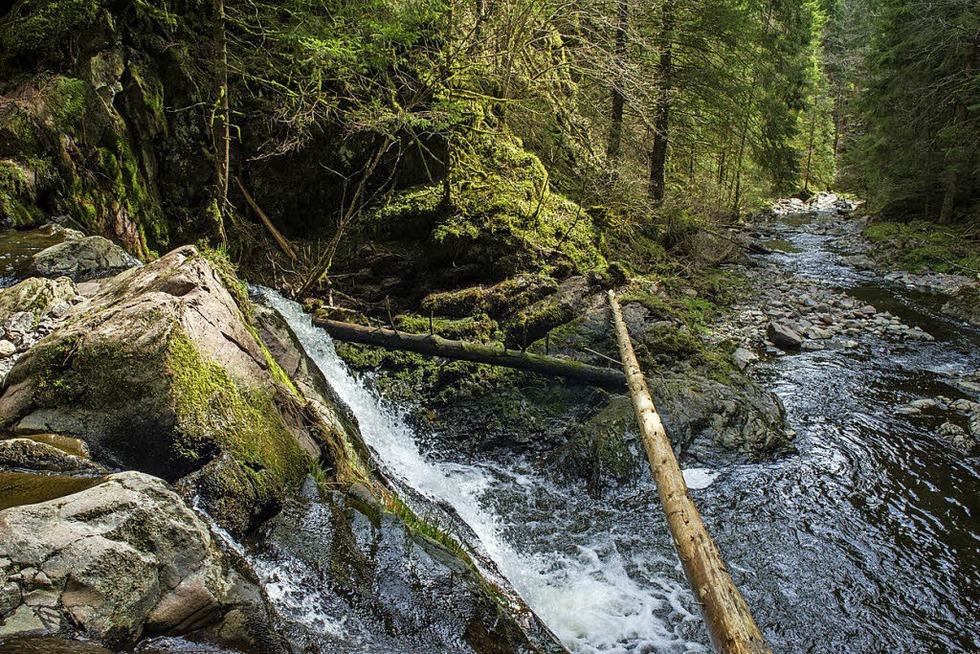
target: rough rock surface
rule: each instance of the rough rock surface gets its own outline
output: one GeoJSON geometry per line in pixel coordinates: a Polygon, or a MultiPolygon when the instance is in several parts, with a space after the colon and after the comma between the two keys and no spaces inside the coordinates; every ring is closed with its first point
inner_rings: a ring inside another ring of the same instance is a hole
{"type": "Polygon", "coordinates": [[[71,454],[51,444],[28,438],[12,438],[0,440],[0,466],[34,470],[41,470],[63,472],[94,472],[105,471],[102,467],[84,457],[71,454]]]}
{"type": "Polygon", "coordinates": [[[66,276],[75,279],[86,279],[114,274],[126,269],[139,265],[138,261],[127,253],[122,248],[102,236],[90,236],[88,237],[67,239],[63,242],[45,249],[34,255],[34,267],[39,274],[46,277],[57,277],[66,276]]]}
{"type": "Polygon", "coordinates": [[[143,634],[180,633],[220,623],[232,610],[246,611],[256,620],[265,614],[260,597],[239,574],[227,569],[205,523],[163,481],[135,471],[113,475],[94,487],[50,501],[0,510],[0,637],[30,631],[73,631],[114,648],[130,646],[143,634]],[[240,604],[241,597],[259,598],[259,605],[240,604]]]}
{"type": "Polygon", "coordinates": [[[964,321],[976,327],[980,327],[980,284],[975,283],[971,285],[966,285],[962,287],[954,294],[950,298],[943,307],[943,311],[949,315],[964,321]]]}
{"type": "Polygon", "coordinates": [[[784,324],[776,322],[770,322],[767,327],[766,332],[768,338],[775,345],[783,349],[794,349],[798,348],[802,345],[803,341],[802,337],[791,328],[784,324]]]}
{"type": "Polygon", "coordinates": [[[285,497],[299,484],[312,459],[320,457],[320,446],[310,438],[303,403],[280,370],[269,358],[215,269],[191,246],[178,249],[145,267],[129,270],[110,279],[83,285],[88,298],[72,306],[57,329],[25,353],[9,372],[0,399],[0,424],[16,433],[56,432],[87,441],[95,460],[118,468],[141,470],[172,481],[194,474],[187,482],[200,490],[204,507],[231,532],[241,534],[278,509],[285,497]]]}

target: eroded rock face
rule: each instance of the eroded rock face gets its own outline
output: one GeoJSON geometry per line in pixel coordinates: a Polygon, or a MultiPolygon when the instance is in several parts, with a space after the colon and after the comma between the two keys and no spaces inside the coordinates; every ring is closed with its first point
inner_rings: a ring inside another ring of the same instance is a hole
{"type": "Polygon", "coordinates": [[[309,435],[310,418],[304,410],[305,404],[256,337],[233,298],[210,263],[189,245],[174,251],[152,263],[105,280],[84,284],[86,298],[71,306],[55,330],[23,355],[9,372],[0,399],[0,424],[16,433],[54,432],[86,440],[96,461],[123,469],[137,469],[174,482],[181,478],[201,491],[203,506],[224,527],[240,535],[276,511],[322,451],[309,435]]]}
{"type": "Polygon", "coordinates": [[[135,471],[112,475],[94,487],[50,501],[9,508],[0,512],[0,637],[29,631],[74,631],[112,647],[127,647],[144,634],[182,633],[220,623],[231,612],[246,610],[253,616],[264,614],[264,607],[240,604],[242,596],[261,597],[236,587],[249,584],[227,567],[204,522],[161,480],[135,471]]]}
{"type": "Polygon", "coordinates": [[[75,279],[86,279],[114,274],[131,267],[137,266],[139,262],[114,243],[101,236],[91,236],[80,238],[73,238],[48,248],[34,255],[34,267],[40,275],[47,277],[69,277],[75,279]]]}

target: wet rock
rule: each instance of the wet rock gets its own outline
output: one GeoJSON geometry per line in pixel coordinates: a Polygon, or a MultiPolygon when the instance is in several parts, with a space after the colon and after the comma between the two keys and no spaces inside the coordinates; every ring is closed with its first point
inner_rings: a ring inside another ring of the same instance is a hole
{"type": "MultiPolygon", "coordinates": [[[[436,538],[425,536],[418,526],[407,526],[390,513],[373,513],[341,493],[329,493],[321,500],[294,504],[270,523],[269,537],[279,570],[290,570],[289,579],[270,578],[284,593],[321,594],[324,588],[336,589],[329,602],[317,607],[332,623],[345,625],[340,633],[329,634],[316,622],[310,622],[306,606],[288,607],[286,617],[309,644],[303,651],[328,652],[358,652],[366,650],[359,634],[371,634],[371,652],[529,652],[559,654],[567,651],[519,598],[512,604],[512,590],[495,585],[492,592],[485,591],[486,583],[436,538]]],[[[493,567],[493,562],[485,559],[483,564],[493,567]]]]}
{"type": "Polygon", "coordinates": [[[103,468],[84,458],[66,452],[50,444],[27,438],[13,438],[0,441],[0,466],[4,466],[35,470],[42,470],[64,472],[105,472],[103,468]]]}
{"type": "Polygon", "coordinates": [[[784,324],[773,321],[768,324],[766,331],[767,336],[774,345],[783,349],[796,349],[800,347],[803,341],[802,337],[791,328],[784,324]]]}
{"type": "Polygon", "coordinates": [[[18,606],[6,614],[0,635],[7,636],[36,629],[38,623],[47,631],[71,628],[114,649],[130,646],[144,633],[183,633],[216,624],[237,604],[230,599],[234,582],[206,526],[163,481],[137,472],[116,474],[92,488],[49,501],[0,510],[0,581],[18,606]]]}
{"type": "Polygon", "coordinates": [[[842,260],[846,264],[862,270],[869,270],[875,268],[875,263],[871,258],[866,255],[854,255],[843,257],[842,260]]]}
{"type": "Polygon", "coordinates": [[[922,398],[924,399],[915,400],[909,403],[909,406],[916,408],[920,410],[925,410],[937,408],[938,404],[936,400],[929,398],[922,398]]]}
{"type": "Polygon", "coordinates": [[[964,398],[961,398],[954,401],[950,402],[950,409],[963,413],[972,413],[973,411],[980,410],[980,404],[964,398]]]}
{"type": "Polygon", "coordinates": [[[47,277],[58,277],[65,276],[75,279],[87,279],[109,275],[139,265],[138,261],[127,253],[122,248],[102,236],[90,236],[79,239],[72,239],[50,247],[34,255],[34,267],[40,275],[47,277]]]}

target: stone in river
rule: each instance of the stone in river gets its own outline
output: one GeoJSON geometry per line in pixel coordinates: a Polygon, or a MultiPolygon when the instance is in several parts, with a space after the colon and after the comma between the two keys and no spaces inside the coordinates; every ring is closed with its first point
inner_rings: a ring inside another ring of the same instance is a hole
{"type": "Polygon", "coordinates": [[[796,332],[785,324],[774,322],[770,322],[766,331],[767,336],[774,345],[783,349],[796,349],[800,347],[803,341],[802,337],[796,332]]]}

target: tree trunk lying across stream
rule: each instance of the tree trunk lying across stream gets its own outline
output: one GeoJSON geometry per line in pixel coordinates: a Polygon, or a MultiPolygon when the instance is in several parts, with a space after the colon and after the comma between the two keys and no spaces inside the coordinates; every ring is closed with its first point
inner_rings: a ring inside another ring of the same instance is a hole
{"type": "Polygon", "coordinates": [[[616,334],[633,404],[652,473],[675,545],[690,586],[700,607],[714,649],[721,654],[772,654],[753,618],[743,597],[737,588],[691,497],[665,429],[647,388],[646,382],[635,355],[627,328],[614,292],[608,291],[616,334]]]}
{"type": "Polygon", "coordinates": [[[622,392],[626,391],[626,376],[619,370],[594,366],[572,360],[508,349],[491,345],[446,339],[437,335],[407,333],[391,329],[370,327],[332,320],[314,318],[314,323],[323,328],[336,340],[378,346],[391,350],[400,350],[519,369],[546,375],[563,377],[575,381],[599,386],[611,391],[622,392]]]}

